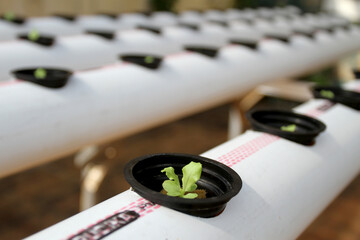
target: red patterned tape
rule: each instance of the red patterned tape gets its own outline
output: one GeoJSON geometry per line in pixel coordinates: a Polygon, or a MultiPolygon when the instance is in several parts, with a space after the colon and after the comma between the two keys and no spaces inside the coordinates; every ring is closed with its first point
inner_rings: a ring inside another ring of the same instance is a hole
{"type": "Polygon", "coordinates": [[[224,164],[230,167],[231,167],[238,163],[254,154],[279,139],[279,137],[273,135],[267,134],[264,133],[250,141],[246,143],[219,157],[218,160],[219,161],[224,164]]]}
{"type": "Polygon", "coordinates": [[[353,91],[360,92],[360,85],[358,86],[354,89],[355,90],[353,91]]]}
{"type": "Polygon", "coordinates": [[[0,88],[3,87],[13,85],[18,84],[24,81],[22,80],[16,79],[12,81],[8,81],[0,82],[0,88]]]}
{"type": "Polygon", "coordinates": [[[160,207],[160,205],[157,205],[148,201],[143,198],[140,198],[135,201],[127,205],[116,211],[111,215],[107,216],[103,219],[96,221],[96,223],[88,225],[86,228],[80,230],[75,234],[73,234],[67,237],[66,240],[97,240],[101,239],[118,230],[128,224],[152,212],[156,209],[160,207]]]}
{"type": "Polygon", "coordinates": [[[150,213],[154,210],[159,208],[161,206],[156,204],[155,204],[143,198],[139,198],[139,199],[133,202],[128,205],[123,207],[116,212],[119,212],[129,210],[139,213],[140,217],[142,217],[150,213]]]}
{"type": "Polygon", "coordinates": [[[326,101],[326,102],[315,108],[311,110],[304,114],[312,117],[317,117],[325,112],[331,108],[336,104],[330,101],[326,101]]]}

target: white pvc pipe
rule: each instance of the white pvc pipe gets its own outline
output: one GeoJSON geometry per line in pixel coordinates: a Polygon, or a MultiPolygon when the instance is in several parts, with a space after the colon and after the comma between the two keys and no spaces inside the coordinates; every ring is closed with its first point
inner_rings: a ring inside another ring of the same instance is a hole
{"type": "Polygon", "coordinates": [[[106,64],[112,63],[116,60],[116,56],[110,57],[108,53],[113,49],[103,40],[95,36],[84,36],[58,38],[53,46],[48,48],[25,41],[13,41],[0,44],[0,51],[4,53],[0,57],[2,63],[0,66],[0,81],[8,79],[11,77],[10,72],[14,69],[38,66],[50,66],[62,68],[81,69],[99,66],[106,64]]]}
{"type": "Polygon", "coordinates": [[[3,41],[7,41],[15,39],[18,34],[24,31],[26,31],[26,27],[25,29],[22,25],[18,25],[11,23],[10,23],[3,21],[0,20],[0,44],[2,40],[3,41]]]}
{"type": "Polygon", "coordinates": [[[227,138],[228,140],[232,139],[238,136],[242,133],[243,129],[243,122],[241,116],[241,112],[239,111],[239,107],[237,106],[238,102],[236,102],[232,104],[229,109],[228,125],[228,129],[227,138]]]}
{"type": "Polygon", "coordinates": [[[73,35],[80,34],[84,32],[80,27],[72,22],[62,19],[58,17],[33,17],[35,18],[30,18],[26,20],[26,22],[23,27],[27,29],[28,30],[23,32],[26,33],[31,30],[35,29],[37,30],[42,34],[44,34],[54,36],[60,36],[73,35]]]}
{"type": "Polygon", "coordinates": [[[179,21],[182,22],[196,23],[200,23],[204,21],[200,13],[193,11],[185,11],[181,13],[180,13],[178,17],[179,21]]]}
{"type": "Polygon", "coordinates": [[[131,13],[121,15],[118,19],[112,19],[106,16],[98,15],[81,15],[76,18],[75,21],[68,21],[55,16],[41,17],[36,17],[28,18],[24,24],[20,25],[9,23],[4,21],[0,21],[0,41],[13,40],[16,38],[19,33],[26,33],[34,29],[38,30],[40,33],[55,36],[63,36],[80,34],[87,30],[92,30],[97,29],[104,30],[117,31],[127,29],[131,29],[142,23],[146,23],[150,20],[140,14],[131,13]]]}
{"type": "Polygon", "coordinates": [[[174,13],[166,12],[154,12],[149,19],[150,23],[156,25],[165,26],[176,25],[178,22],[178,17],[174,13]]]}
{"type": "MultiPolygon", "coordinates": [[[[196,22],[200,23],[210,19],[221,20],[232,19],[243,16],[244,14],[248,17],[255,17],[260,13],[264,12],[264,9],[259,9],[255,10],[252,10],[250,15],[245,11],[234,10],[225,12],[219,11],[209,10],[202,14],[191,12],[184,12],[177,16],[173,13],[161,12],[154,12],[150,18],[138,13],[125,13],[120,15],[115,19],[102,15],[80,15],[73,21],[67,21],[55,16],[39,17],[35,17],[27,18],[25,23],[22,25],[17,25],[0,20],[0,41],[14,40],[19,33],[24,33],[29,31],[35,29],[44,34],[48,34],[56,36],[60,36],[78,34],[90,29],[98,29],[115,31],[122,30],[131,29],[140,24],[147,24],[161,26],[167,26],[174,25],[180,21],[196,22]],[[229,12],[232,17],[228,18],[229,12]]],[[[267,14],[271,16],[289,14],[295,9],[287,8],[281,8],[280,10],[274,9],[267,9],[267,14]]]]}
{"type": "Polygon", "coordinates": [[[107,16],[99,15],[90,15],[86,16],[81,16],[77,18],[76,23],[80,28],[85,29],[105,29],[110,31],[114,31],[118,30],[127,29],[133,27],[130,25],[122,25],[120,19],[113,19],[107,16]]]}
{"type": "Polygon", "coordinates": [[[81,239],[81,234],[85,232],[90,236],[100,237],[108,234],[105,239],[228,239],[251,239],[255,240],[272,239],[283,240],[296,239],[300,234],[350,182],[360,171],[358,140],[360,136],[360,113],[343,105],[337,104],[324,112],[319,110],[321,106],[329,104],[326,100],[312,100],[296,109],[299,113],[317,113],[317,117],[327,125],[325,132],[318,136],[314,146],[305,146],[283,139],[259,132],[249,131],[242,135],[207,152],[202,155],[222,162],[230,166],[241,176],[243,183],[242,189],[238,195],[231,199],[223,213],[213,218],[199,218],[184,214],[149,202],[130,190],[124,192],[85,211],[27,238],[28,240],[57,239],[81,239]],[[140,218],[126,225],[127,221],[123,219],[117,219],[111,216],[120,216],[126,210],[133,211],[139,214],[140,218]],[[113,230],[110,234],[109,228],[113,230]]]}
{"type": "MultiPolygon", "coordinates": [[[[228,44],[229,39],[233,38],[260,39],[263,32],[285,32],[288,36],[291,31],[293,25],[287,25],[274,27],[274,25],[262,22],[253,27],[239,23],[230,28],[225,28],[212,24],[202,24],[201,30],[197,32],[175,26],[163,28],[163,35],[159,36],[147,32],[134,30],[122,31],[118,32],[115,40],[109,41],[96,36],[80,35],[72,37],[58,37],[55,42],[54,46],[48,48],[40,46],[24,41],[16,41],[4,42],[0,44],[0,51],[3,53],[0,56],[0,81],[9,79],[12,70],[22,67],[32,67],[42,65],[79,70],[115,63],[120,53],[139,53],[163,55],[181,51],[183,44],[202,44],[219,47],[228,44]]],[[[104,17],[108,22],[111,19],[104,17]]]]}
{"type": "Polygon", "coordinates": [[[89,144],[95,144],[126,136],[143,130],[235,99],[242,93],[265,81],[298,75],[323,67],[360,48],[360,33],[353,32],[352,34],[340,34],[335,37],[319,33],[317,41],[313,42],[305,38],[296,37],[289,47],[277,41],[263,41],[260,45],[260,52],[255,52],[240,46],[229,46],[222,49],[219,58],[212,59],[196,54],[184,54],[165,58],[162,68],[157,71],[152,71],[130,64],[122,64],[108,68],[76,73],[65,88],[56,90],[43,88],[30,83],[22,82],[4,85],[0,90],[0,114],[2,121],[0,128],[0,176],[4,176],[21,170],[71,153],[89,144]]]}
{"type": "Polygon", "coordinates": [[[0,81],[8,80],[11,77],[10,72],[16,69],[30,67],[45,66],[63,68],[68,68],[72,70],[82,70],[101,66],[109,64],[116,63],[120,53],[135,53],[156,54],[161,55],[178,52],[182,50],[181,46],[166,39],[155,35],[146,31],[131,30],[118,33],[116,39],[111,41],[102,38],[98,36],[90,35],[80,35],[69,37],[58,37],[54,45],[50,47],[44,47],[25,41],[11,41],[0,44],[0,63],[0,81]]]}

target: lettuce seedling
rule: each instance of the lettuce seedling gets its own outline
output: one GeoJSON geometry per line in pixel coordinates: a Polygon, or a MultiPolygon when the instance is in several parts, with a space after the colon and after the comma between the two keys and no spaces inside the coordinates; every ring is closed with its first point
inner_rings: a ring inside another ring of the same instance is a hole
{"type": "Polygon", "coordinates": [[[293,132],[296,130],[296,125],[294,124],[290,124],[292,125],[282,126],[281,129],[282,131],[293,132]]]}
{"type": "Polygon", "coordinates": [[[150,64],[154,62],[154,58],[151,56],[146,56],[144,60],[146,62],[144,63],[150,64]]]}
{"type": "Polygon", "coordinates": [[[28,34],[28,39],[32,41],[37,41],[40,37],[40,36],[39,32],[35,29],[31,30],[28,34]]]}
{"type": "Polygon", "coordinates": [[[165,172],[169,180],[165,180],[162,185],[164,189],[167,193],[167,195],[171,196],[184,198],[188,199],[192,199],[196,198],[199,194],[192,193],[197,187],[196,182],[200,179],[202,168],[202,164],[200,163],[191,162],[182,168],[183,175],[182,182],[182,187],[180,184],[178,176],[176,175],[173,167],[164,168],[161,172],[165,172]]]}
{"type": "Polygon", "coordinates": [[[332,91],[328,90],[321,90],[320,93],[321,96],[325,98],[332,99],[333,99],[335,95],[334,94],[332,91]]]}
{"type": "Polygon", "coordinates": [[[35,78],[40,79],[44,79],[47,75],[47,73],[45,69],[41,68],[37,68],[34,73],[35,78]]]}

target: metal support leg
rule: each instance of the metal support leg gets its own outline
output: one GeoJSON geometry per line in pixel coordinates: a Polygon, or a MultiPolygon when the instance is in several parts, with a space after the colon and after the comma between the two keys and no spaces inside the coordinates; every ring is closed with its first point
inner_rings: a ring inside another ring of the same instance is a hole
{"type": "Polygon", "coordinates": [[[100,147],[95,145],[91,145],[86,147],[78,152],[74,159],[75,165],[81,168],[81,177],[80,202],[80,212],[95,205],[96,203],[96,197],[98,190],[108,171],[108,166],[106,165],[104,160],[112,159],[117,156],[117,152],[115,148],[111,147],[104,147],[100,149],[100,147]],[[101,161],[97,164],[90,162],[96,158],[101,161]]]}
{"type": "Polygon", "coordinates": [[[94,164],[89,164],[81,171],[84,173],[85,177],[84,177],[81,185],[80,200],[80,211],[82,211],[91,207],[95,205],[96,203],[96,198],[97,192],[102,182],[105,177],[108,170],[108,169],[104,164],[100,164],[92,165],[94,164]]]}
{"type": "Polygon", "coordinates": [[[74,159],[74,163],[77,167],[82,168],[89,162],[96,157],[96,156],[100,151],[100,147],[96,145],[89,145],[80,150],[79,151],[75,156],[74,159]]]}
{"type": "Polygon", "coordinates": [[[256,89],[253,90],[248,93],[242,98],[233,102],[230,107],[229,111],[228,130],[228,138],[229,140],[234,138],[244,132],[248,127],[246,116],[246,112],[250,109],[264,97],[263,95],[259,93],[256,89]]]}
{"type": "Polygon", "coordinates": [[[232,103],[229,110],[228,129],[228,138],[229,140],[232,139],[241,134],[243,127],[242,119],[240,110],[238,106],[238,102],[233,102],[235,103],[232,103]]]}
{"type": "Polygon", "coordinates": [[[354,62],[354,56],[350,56],[348,57],[343,59],[337,62],[337,63],[335,66],[337,78],[338,79],[342,82],[348,82],[354,79],[354,76],[352,72],[353,66],[355,65],[354,62]]]}

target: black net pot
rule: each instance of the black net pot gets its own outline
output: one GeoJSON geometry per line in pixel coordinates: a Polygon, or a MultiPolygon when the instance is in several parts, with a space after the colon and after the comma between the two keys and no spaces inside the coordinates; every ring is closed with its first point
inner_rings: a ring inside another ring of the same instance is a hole
{"type": "Polygon", "coordinates": [[[360,71],[359,70],[355,70],[354,68],[353,73],[353,74],[356,80],[360,80],[360,71]]]}
{"type": "Polygon", "coordinates": [[[115,20],[120,16],[118,14],[110,13],[99,13],[100,16],[104,16],[109,18],[113,20],[115,20]]]}
{"type": "Polygon", "coordinates": [[[69,78],[72,74],[72,72],[68,70],[61,69],[43,68],[46,72],[46,77],[42,79],[39,79],[35,77],[35,72],[38,68],[31,68],[27,69],[22,69],[14,70],[12,73],[16,78],[22,80],[34,83],[45,87],[52,88],[60,88],[66,85],[69,78]]]}
{"type": "Polygon", "coordinates": [[[255,19],[249,18],[244,18],[244,17],[236,19],[242,22],[243,22],[248,25],[253,25],[255,21],[255,19]]]}
{"type": "Polygon", "coordinates": [[[330,33],[330,34],[335,32],[335,28],[333,27],[317,27],[315,28],[319,31],[322,31],[330,33]]]}
{"type": "Polygon", "coordinates": [[[114,32],[103,30],[86,30],[86,33],[96,35],[108,40],[113,40],[115,36],[114,32]]]}
{"type": "Polygon", "coordinates": [[[126,54],[124,55],[120,55],[120,59],[126,62],[129,62],[146,68],[155,70],[159,68],[162,62],[162,57],[158,56],[150,55],[146,55],[130,54],[126,54]],[[148,60],[151,59],[151,61],[148,60]]]}
{"type": "Polygon", "coordinates": [[[245,46],[253,50],[257,50],[258,48],[258,43],[257,41],[253,41],[238,39],[232,39],[228,41],[232,44],[233,44],[245,46]]]}
{"type": "Polygon", "coordinates": [[[137,11],[136,13],[140,14],[146,17],[150,17],[153,13],[152,11],[137,11]]]}
{"type": "Polygon", "coordinates": [[[302,35],[308,38],[313,39],[315,38],[315,32],[310,31],[296,30],[295,29],[294,34],[301,35],[302,35]]]}
{"type": "Polygon", "coordinates": [[[5,21],[19,25],[21,25],[25,23],[26,21],[26,19],[21,17],[14,17],[14,18],[10,20],[6,19],[4,16],[0,18],[3,19],[5,21]]]}
{"type": "Polygon", "coordinates": [[[264,132],[278,136],[292,141],[298,143],[305,145],[313,145],[317,136],[326,129],[326,125],[320,121],[310,117],[300,114],[295,113],[290,111],[274,110],[257,110],[255,111],[251,111],[247,113],[247,117],[251,125],[254,130],[264,132]],[[282,127],[295,124],[296,125],[295,131],[291,132],[282,130],[282,127]]]}
{"type": "Polygon", "coordinates": [[[148,31],[155,34],[160,35],[162,32],[161,28],[153,26],[150,26],[142,25],[141,24],[137,26],[137,29],[144,30],[148,31]]]}
{"type": "Polygon", "coordinates": [[[18,37],[18,39],[21,39],[29,41],[37,44],[43,46],[48,47],[52,46],[55,42],[55,38],[51,36],[40,35],[38,39],[37,40],[33,40],[29,39],[28,34],[19,34],[18,37]]]}
{"type": "Polygon", "coordinates": [[[211,58],[215,58],[216,57],[218,53],[218,49],[217,49],[213,47],[204,46],[194,45],[185,45],[184,48],[185,50],[193,52],[196,52],[203,55],[207,56],[211,58]]]}
{"type": "Polygon", "coordinates": [[[238,194],[242,186],[242,181],[240,177],[234,170],[219,162],[210,159],[195,155],[174,153],[163,153],[144,156],[135,159],[127,163],[125,167],[125,178],[136,193],[150,201],[163,206],[188,214],[205,218],[214,217],[220,214],[225,208],[228,201],[233,197],[238,194]],[[200,180],[197,183],[199,189],[205,189],[207,192],[207,197],[204,199],[190,199],[168,196],[161,193],[163,182],[168,179],[165,173],[162,173],[161,170],[172,165],[181,182],[182,174],[182,168],[192,161],[202,163],[202,172],[200,180]]]}
{"type": "Polygon", "coordinates": [[[76,20],[76,16],[68,14],[55,14],[54,16],[70,22],[74,22],[76,20]]]}
{"type": "Polygon", "coordinates": [[[315,87],[311,90],[315,98],[317,98],[326,99],[336,103],[340,103],[347,106],[357,110],[360,110],[360,93],[355,92],[342,89],[341,87],[333,86],[330,86],[326,87],[315,87]],[[330,91],[333,93],[333,97],[331,98],[321,93],[324,91],[330,91]]]}
{"type": "Polygon", "coordinates": [[[350,31],[352,29],[352,25],[351,24],[348,24],[344,25],[340,25],[339,27],[347,31],[350,31]]]}
{"type": "Polygon", "coordinates": [[[219,25],[223,27],[229,27],[229,23],[225,21],[215,20],[209,20],[210,23],[213,23],[219,25]]]}
{"type": "Polygon", "coordinates": [[[275,34],[268,33],[263,36],[267,39],[273,39],[278,40],[284,43],[289,43],[290,41],[291,36],[290,38],[290,36],[286,36],[275,34]]]}
{"type": "Polygon", "coordinates": [[[200,29],[199,25],[190,23],[179,23],[178,25],[182,27],[190,29],[194,31],[198,31],[200,29]]]}

